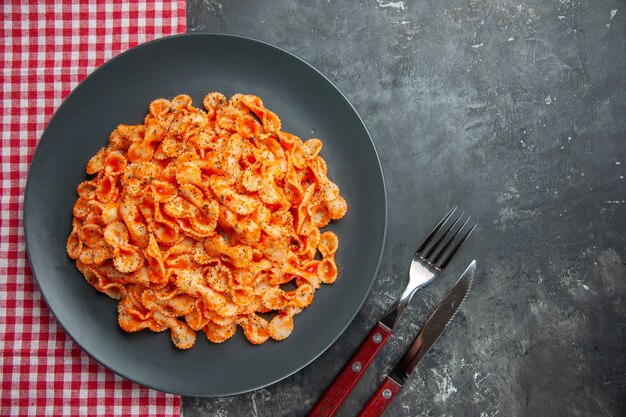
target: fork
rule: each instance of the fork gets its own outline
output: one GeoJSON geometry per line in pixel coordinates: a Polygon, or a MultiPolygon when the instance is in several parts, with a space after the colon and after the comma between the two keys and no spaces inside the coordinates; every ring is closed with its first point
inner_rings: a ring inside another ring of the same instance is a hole
{"type": "Polygon", "coordinates": [[[442,231],[445,225],[455,212],[457,208],[455,205],[433,228],[419,246],[411,262],[409,272],[409,282],[400,297],[384,317],[377,322],[351,359],[344,367],[314,407],[306,416],[311,417],[330,417],[334,416],[360,378],[392,334],[394,328],[400,319],[406,307],[417,290],[433,281],[447,266],[466,241],[477,225],[476,222],[466,231],[452,248],[448,251],[452,244],[469,221],[469,216],[459,227],[454,229],[463,216],[464,212],[442,231]]]}

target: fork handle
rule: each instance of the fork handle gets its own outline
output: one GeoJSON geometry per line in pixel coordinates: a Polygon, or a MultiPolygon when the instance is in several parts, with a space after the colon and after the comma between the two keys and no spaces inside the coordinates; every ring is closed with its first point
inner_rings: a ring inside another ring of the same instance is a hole
{"type": "Polygon", "coordinates": [[[314,407],[307,415],[309,417],[332,417],[347,398],[353,388],[390,337],[392,330],[377,321],[372,329],[366,338],[361,344],[354,355],[337,376],[314,407]]]}

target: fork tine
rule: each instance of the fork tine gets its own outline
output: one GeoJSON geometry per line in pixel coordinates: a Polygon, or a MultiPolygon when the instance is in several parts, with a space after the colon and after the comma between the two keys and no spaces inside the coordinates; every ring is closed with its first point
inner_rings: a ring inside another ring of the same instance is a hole
{"type": "Polygon", "coordinates": [[[429,262],[428,261],[429,265],[436,266],[439,261],[443,255],[454,241],[459,234],[470,220],[471,216],[469,216],[452,235],[445,244],[429,262]]]}
{"type": "Polygon", "coordinates": [[[453,223],[448,226],[447,228],[436,241],[427,252],[424,256],[420,257],[424,260],[428,260],[435,250],[452,229],[453,229],[464,214],[464,212],[462,212],[456,219],[453,223]]]}
{"type": "Polygon", "coordinates": [[[477,221],[465,234],[459,241],[444,260],[442,262],[437,269],[442,270],[446,267],[453,257],[459,250],[477,226],[477,221]]]}
{"type": "Polygon", "coordinates": [[[422,243],[421,243],[416,252],[416,255],[419,255],[425,248],[433,237],[441,228],[448,220],[456,210],[458,206],[454,206],[439,222],[428,234],[422,243]]]}

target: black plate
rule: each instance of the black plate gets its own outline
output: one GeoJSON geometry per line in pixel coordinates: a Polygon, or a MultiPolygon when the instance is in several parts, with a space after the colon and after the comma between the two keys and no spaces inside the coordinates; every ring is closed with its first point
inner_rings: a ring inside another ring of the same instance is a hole
{"type": "Polygon", "coordinates": [[[386,228],[386,199],[383,176],[375,148],[361,119],[348,101],[329,80],[308,64],[288,52],[262,42],[230,35],[191,34],[171,37],[144,44],[118,56],[98,69],[73,91],[57,111],[40,140],[31,165],[25,194],[24,221],[30,263],[41,291],[50,309],[70,336],[93,358],[119,375],[154,389],[189,396],[214,397],[241,393],[269,385],[298,371],[324,352],[343,332],[361,307],[370,289],[382,255],[386,228]],[[170,98],[181,93],[189,94],[198,108],[202,99],[210,91],[219,91],[228,96],[238,92],[258,95],[283,120],[283,130],[304,138],[320,137],[324,144],[322,155],[329,165],[329,175],[339,186],[349,205],[347,216],[329,227],[339,235],[340,243],[337,259],[339,276],[335,284],[322,287],[316,294],[312,305],[296,317],[293,335],[279,343],[270,341],[258,347],[248,343],[239,329],[236,336],[222,344],[210,344],[200,332],[195,346],[187,351],[179,351],[171,343],[168,332],[157,334],[147,331],[131,334],[123,332],[117,324],[116,302],[89,286],[65,252],[66,238],[71,230],[72,208],[77,197],[76,186],[86,178],[85,169],[87,160],[107,143],[108,135],[120,123],[131,124],[142,123],[150,101],[162,97],[170,98]]]}

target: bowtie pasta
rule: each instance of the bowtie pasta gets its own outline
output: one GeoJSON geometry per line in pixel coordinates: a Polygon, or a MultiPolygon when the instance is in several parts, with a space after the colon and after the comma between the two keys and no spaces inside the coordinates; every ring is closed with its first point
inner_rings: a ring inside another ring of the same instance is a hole
{"type": "Polygon", "coordinates": [[[95,178],[83,182],[77,187],[78,198],[73,208],[73,227],[67,242],[67,252],[90,285],[118,301],[118,319],[121,329],[131,332],[147,329],[157,332],[170,330],[173,343],[180,349],[191,348],[195,342],[197,331],[202,330],[210,342],[221,343],[233,336],[239,326],[250,343],[261,344],[269,339],[282,340],[292,333],[294,316],[311,304],[317,287],[336,281],[337,270],[334,258],[339,239],[333,232],[320,230],[332,220],[343,218],[347,210],[347,204],[336,185],[327,177],[327,163],[318,155],[323,145],[319,139],[303,140],[282,130],[278,116],[265,108],[259,96],[236,94],[229,101],[222,93],[212,92],[202,100],[206,111],[193,107],[190,96],[180,95],[170,101],[163,99],[152,101],[143,125],[120,125],[110,134],[109,143],[88,161],[86,171],[95,178]]]}

